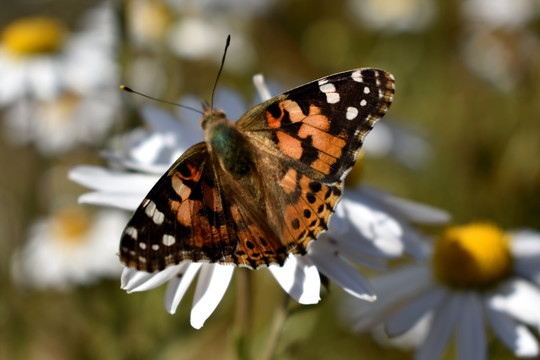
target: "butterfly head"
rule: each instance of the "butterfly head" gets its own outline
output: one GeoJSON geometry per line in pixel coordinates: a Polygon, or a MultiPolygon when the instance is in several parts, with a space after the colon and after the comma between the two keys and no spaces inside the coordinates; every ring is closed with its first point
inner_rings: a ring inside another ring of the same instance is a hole
{"type": "Polygon", "coordinates": [[[214,124],[220,121],[226,120],[226,116],[224,112],[224,111],[216,109],[212,109],[210,105],[208,103],[204,103],[203,106],[203,116],[201,120],[200,124],[203,130],[205,130],[213,124],[214,124]]]}

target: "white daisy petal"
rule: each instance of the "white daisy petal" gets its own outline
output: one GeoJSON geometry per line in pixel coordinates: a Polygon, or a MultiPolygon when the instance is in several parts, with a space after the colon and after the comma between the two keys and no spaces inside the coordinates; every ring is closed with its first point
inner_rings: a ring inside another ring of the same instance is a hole
{"type": "Polygon", "coordinates": [[[482,307],[478,295],[470,292],[463,295],[464,301],[457,327],[457,345],[458,359],[463,360],[480,360],[486,358],[486,336],[482,307]]]}
{"type": "Polygon", "coordinates": [[[373,245],[383,253],[389,256],[396,256],[401,255],[403,248],[403,243],[398,239],[402,236],[402,231],[398,222],[387,213],[381,211],[376,208],[370,207],[366,204],[364,200],[352,191],[346,192],[342,201],[345,215],[349,221],[350,226],[349,231],[357,238],[360,236],[365,239],[371,241],[373,245]]]}
{"type": "Polygon", "coordinates": [[[422,291],[427,287],[432,285],[432,279],[428,268],[420,265],[410,265],[412,266],[402,267],[398,272],[379,276],[371,278],[376,293],[380,295],[376,304],[392,304],[400,299],[410,297],[422,291]]]}
{"type": "Polygon", "coordinates": [[[486,306],[486,314],[489,321],[494,332],[501,341],[518,357],[535,357],[540,354],[538,342],[535,337],[526,326],[516,323],[509,315],[502,311],[494,309],[490,306],[486,306]]]}
{"type": "Polygon", "coordinates": [[[89,188],[97,190],[124,192],[135,192],[142,195],[141,201],[159,178],[158,176],[141,174],[129,173],[111,170],[96,166],[81,165],[73,168],[68,172],[69,179],[89,188]]]}
{"type": "Polygon", "coordinates": [[[130,268],[124,268],[121,279],[121,288],[129,293],[133,292],[146,291],[157,287],[166,282],[174,276],[178,270],[178,265],[174,266],[170,266],[159,272],[155,273],[150,273],[130,268]]]}
{"type": "Polygon", "coordinates": [[[421,266],[411,266],[402,268],[397,272],[371,278],[371,282],[378,298],[374,303],[369,303],[352,298],[347,300],[347,306],[343,306],[344,318],[349,322],[351,322],[355,331],[365,331],[382,321],[389,311],[398,303],[403,299],[412,297],[419,293],[424,292],[426,287],[430,286],[431,280],[428,274],[428,269],[421,266]]]}
{"type": "Polygon", "coordinates": [[[512,238],[513,240],[511,244],[514,257],[514,265],[516,273],[540,284],[540,233],[530,230],[522,230],[513,234],[512,238]]]}
{"type": "Polygon", "coordinates": [[[312,262],[316,265],[318,270],[333,281],[347,292],[354,296],[367,301],[374,301],[376,297],[372,287],[368,280],[352,266],[340,257],[328,243],[323,241],[318,242],[316,241],[310,246],[308,254],[312,262]]]}
{"type": "Polygon", "coordinates": [[[390,315],[385,323],[387,334],[392,337],[401,335],[413,328],[418,321],[426,314],[430,312],[437,307],[442,300],[446,293],[443,289],[439,288],[429,287],[418,293],[414,300],[410,300],[398,310],[390,315]]]}
{"type": "Polygon", "coordinates": [[[90,192],[79,196],[78,201],[81,204],[88,204],[112,207],[119,209],[131,211],[135,210],[140,204],[142,200],[144,195],[138,194],[122,194],[114,192],[90,192]]]}
{"type": "Polygon", "coordinates": [[[430,333],[415,355],[415,360],[427,360],[438,359],[442,354],[454,329],[465,302],[463,297],[459,295],[449,293],[444,301],[435,312],[430,333]]]}
{"type": "Polygon", "coordinates": [[[310,263],[307,257],[289,255],[283,266],[271,265],[268,268],[276,280],[280,285],[290,296],[301,304],[317,304],[320,300],[320,278],[316,267],[310,263]]]}
{"type": "Polygon", "coordinates": [[[202,265],[201,263],[184,262],[178,269],[178,272],[171,279],[168,284],[165,299],[165,308],[170,314],[174,314],[183,297],[202,265]]]}
{"type": "Polygon", "coordinates": [[[213,312],[223,297],[233,275],[235,267],[231,266],[215,264],[203,264],[199,276],[197,285],[194,296],[190,321],[193,328],[199,329],[203,326],[205,321],[213,312]]]}
{"type": "Polygon", "coordinates": [[[540,328],[540,289],[528,281],[516,278],[506,282],[497,289],[497,292],[491,295],[488,300],[489,305],[495,309],[504,311],[516,319],[530,325],[540,328]]]}
{"type": "Polygon", "coordinates": [[[448,212],[442,210],[434,207],[409,200],[403,199],[381,191],[367,185],[362,185],[356,189],[362,194],[360,195],[376,202],[381,206],[393,214],[409,221],[414,222],[428,224],[439,224],[448,222],[450,219],[448,212]]]}
{"type": "Polygon", "coordinates": [[[59,72],[56,66],[56,60],[45,56],[34,62],[33,66],[27,68],[31,73],[26,76],[30,86],[40,100],[50,101],[58,95],[59,89],[59,72]]]}
{"type": "Polygon", "coordinates": [[[267,86],[265,82],[264,77],[262,74],[257,74],[253,76],[252,80],[260,98],[262,102],[264,102],[271,99],[272,97],[271,93],[267,86]]]}

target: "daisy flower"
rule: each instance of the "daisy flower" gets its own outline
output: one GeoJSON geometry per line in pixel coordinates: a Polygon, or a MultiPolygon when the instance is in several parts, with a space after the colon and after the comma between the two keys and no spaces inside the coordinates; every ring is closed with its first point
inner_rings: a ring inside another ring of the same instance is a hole
{"type": "MultiPolygon", "coordinates": [[[[447,219],[445,214],[420,205],[393,198],[367,188],[360,188],[355,191],[346,192],[329,225],[329,230],[311,243],[305,256],[290,256],[282,267],[271,264],[268,268],[283,289],[300,304],[312,304],[320,301],[320,273],[332,280],[347,292],[363,300],[373,301],[376,297],[366,278],[351,264],[357,264],[380,269],[385,267],[385,259],[402,255],[403,241],[419,242],[418,234],[404,223],[409,220],[443,221],[447,219]],[[393,209],[396,217],[390,216],[388,211],[393,209]]],[[[147,111],[142,116],[147,122],[152,121],[152,131],[128,148],[127,157],[112,157],[120,166],[137,172],[130,172],[83,166],[74,168],[70,173],[71,179],[96,191],[81,196],[80,202],[112,206],[134,210],[160,176],[165,169],[152,166],[153,161],[169,165],[175,160],[173,155],[184,150],[203,134],[192,137],[190,128],[184,133],[175,128],[181,127],[180,121],[173,122],[162,110],[160,117],[156,111],[150,120],[147,111]],[[168,154],[163,158],[152,156],[139,160],[149,154],[168,154]],[[186,139],[171,138],[176,133],[186,139]],[[173,152],[174,145],[181,151],[173,152]]],[[[191,314],[192,327],[200,328],[218,305],[228,286],[236,267],[232,266],[185,261],[175,266],[171,266],[158,273],[149,273],[126,268],[122,276],[122,288],[129,292],[149,290],[167,282],[168,286],[165,301],[166,310],[173,314],[198,272],[199,273],[191,314]]],[[[267,89],[262,89],[261,96],[265,98],[268,94],[267,89]]],[[[261,88],[262,80],[258,77],[255,85],[261,88]]],[[[216,104],[221,101],[216,94],[216,104]]],[[[231,109],[234,115],[239,109],[231,109]]],[[[189,124],[199,123],[192,120],[189,124]]]]}
{"type": "Polygon", "coordinates": [[[0,38],[0,106],[7,107],[5,115],[8,139],[21,143],[36,142],[39,149],[49,153],[65,151],[82,141],[94,141],[104,135],[113,123],[115,110],[119,102],[116,89],[117,81],[117,70],[114,58],[115,31],[112,11],[109,6],[102,5],[90,11],[84,19],[85,29],[78,33],[70,33],[64,24],[57,19],[41,16],[31,16],[16,20],[3,29],[0,38]]]}
{"type": "Polygon", "coordinates": [[[12,271],[14,279],[21,284],[43,289],[48,288],[67,289],[72,285],[85,285],[93,283],[101,278],[118,276],[121,272],[122,268],[115,254],[117,250],[118,238],[121,234],[128,218],[124,212],[113,210],[101,210],[93,216],[79,208],[66,208],[49,217],[38,220],[31,227],[28,241],[22,248],[15,252],[12,265],[12,271]]]}
{"type": "Polygon", "coordinates": [[[21,99],[7,109],[4,115],[5,136],[13,144],[22,145],[33,143],[40,152],[45,155],[54,155],[63,153],[81,144],[91,145],[103,138],[114,122],[119,104],[117,90],[111,90],[82,95],[74,92],[65,92],[54,99],[49,101],[44,101],[21,99]]]}
{"type": "Polygon", "coordinates": [[[439,237],[432,250],[419,264],[404,267],[391,273],[370,279],[380,300],[373,304],[358,302],[351,299],[346,306],[348,319],[358,331],[369,330],[382,322],[389,337],[407,338],[407,343],[416,347],[415,359],[437,359],[442,355],[451,337],[455,337],[458,359],[483,359],[487,357],[488,328],[517,357],[535,357],[539,355],[538,341],[531,330],[540,331],[540,233],[527,230],[506,233],[493,224],[483,223],[473,223],[469,225],[450,227],[439,237]]]}

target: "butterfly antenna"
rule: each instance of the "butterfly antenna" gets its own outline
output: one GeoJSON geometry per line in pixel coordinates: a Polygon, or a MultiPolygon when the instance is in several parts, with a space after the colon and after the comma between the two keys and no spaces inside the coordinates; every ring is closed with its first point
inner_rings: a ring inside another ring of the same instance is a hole
{"type": "Polygon", "coordinates": [[[120,88],[121,89],[127,92],[133,93],[157,102],[173,105],[182,108],[196,112],[202,115],[203,115],[203,112],[197,109],[187,106],[172,102],[156,98],[153,97],[134,90],[124,85],[121,85],[120,88]]]}
{"type": "Polygon", "coordinates": [[[222,71],[224,64],[228,48],[230,44],[230,37],[231,39],[230,33],[227,37],[224,51],[219,70],[213,88],[211,96],[210,110],[211,109],[215,108],[213,106],[214,96],[218,81],[222,71]]]}

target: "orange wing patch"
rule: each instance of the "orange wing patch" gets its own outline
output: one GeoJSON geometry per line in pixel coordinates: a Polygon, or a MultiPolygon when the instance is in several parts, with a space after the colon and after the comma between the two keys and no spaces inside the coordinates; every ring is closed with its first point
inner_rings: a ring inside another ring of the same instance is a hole
{"type": "Polygon", "coordinates": [[[233,262],[238,265],[253,268],[257,268],[263,265],[268,265],[272,263],[282,264],[287,256],[285,248],[273,232],[268,229],[264,229],[266,226],[250,219],[243,208],[236,204],[230,206],[230,212],[237,237],[237,245],[233,256],[229,262],[233,262]]]}
{"type": "Polygon", "coordinates": [[[299,160],[301,157],[303,152],[302,145],[301,141],[298,139],[281,131],[277,131],[276,134],[278,142],[277,143],[277,147],[284,153],[288,155],[295,160],[299,160]]]}
{"type": "Polygon", "coordinates": [[[280,188],[284,192],[285,196],[282,202],[282,209],[275,210],[282,213],[281,237],[288,252],[301,254],[305,253],[307,246],[321,231],[326,230],[329,219],[341,194],[341,184],[329,185],[324,184],[298,172],[291,168],[285,172],[282,178],[278,183],[280,188]]]}

